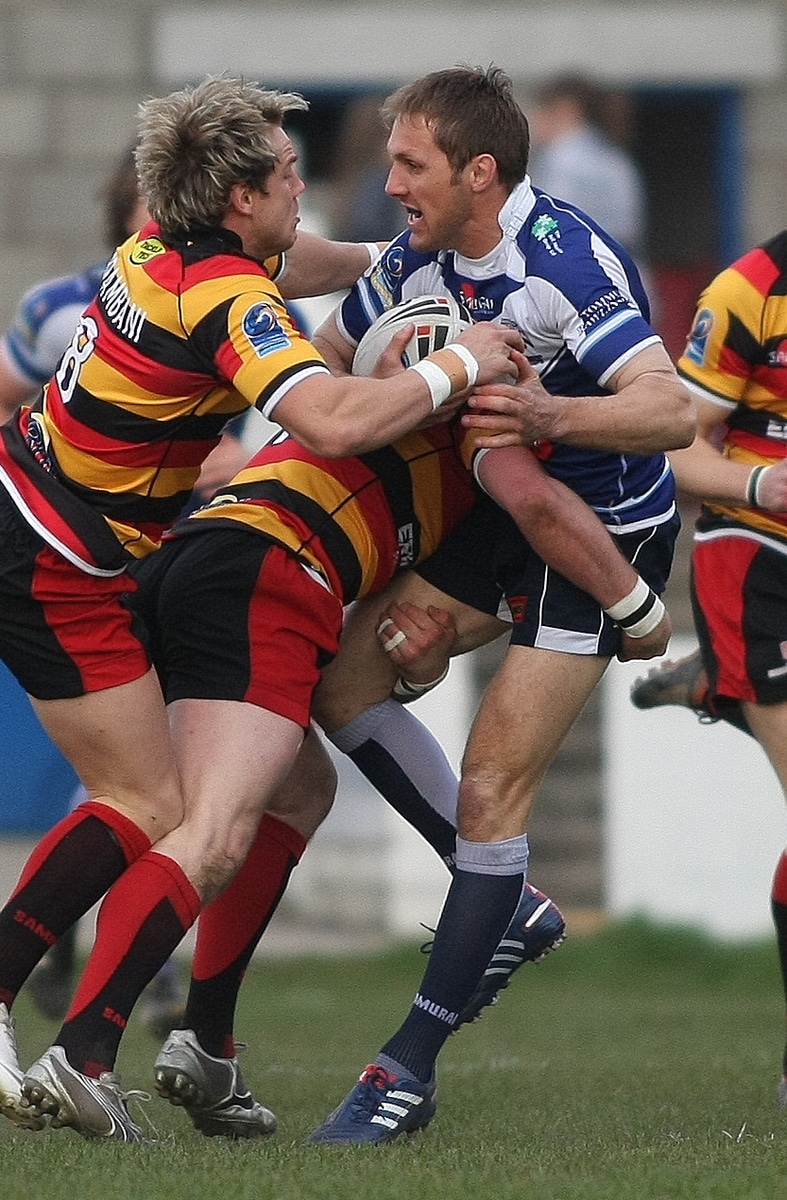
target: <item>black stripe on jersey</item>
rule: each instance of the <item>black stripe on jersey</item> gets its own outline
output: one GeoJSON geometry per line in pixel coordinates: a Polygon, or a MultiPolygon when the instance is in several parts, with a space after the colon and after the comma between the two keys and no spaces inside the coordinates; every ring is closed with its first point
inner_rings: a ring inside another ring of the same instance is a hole
{"type": "MultiPolygon", "coordinates": [[[[412,561],[419,561],[421,547],[421,531],[420,524],[415,518],[412,479],[409,461],[405,459],[390,445],[359,456],[364,463],[378,476],[383,488],[398,532],[405,527],[412,536],[412,561]]],[[[431,448],[417,457],[430,457],[439,452],[431,448]]]]}
{"type": "Polygon", "coordinates": [[[779,430],[779,439],[787,426],[785,417],[777,413],[762,409],[752,409],[740,404],[728,417],[726,423],[729,428],[738,430],[764,438],[774,438],[779,430]]]}
{"type": "Polygon", "coordinates": [[[745,363],[756,365],[767,361],[765,350],[751,331],[747,328],[736,314],[730,312],[728,330],[723,344],[742,358],[745,363]]]}
{"type": "Polygon", "coordinates": [[[787,294],[787,231],[783,230],[773,238],[766,242],[762,248],[779,268],[781,272],[768,293],[773,296],[781,296],[787,294]]]}
{"type": "MultiPolygon", "coordinates": [[[[193,374],[195,367],[195,349],[199,351],[190,340],[184,327],[182,334],[171,332],[156,324],[147,313],[139,329],[137,338],[129,338],[123,330],[112,322],[99,295],[96,300],[101,316],[102,322],[115,335],[134,347],[134,352],[139,353],[148,365],[151,361],[162,368],[193,374]]],[[[206,356],[200,354],[202,370],[212,379],[219,379],[211,353],[206,356]]],[[[227,331],[225,325],[222,342],[227,339],[227,331]]],[[[133,378],[133,367],[128,374],[133,378]]],[[[172,296],[173,303],[177,297],[172,296]]]]}
{"type": "MultiPolygon", "coordinates": [[[[66,483],[68,490],[94,509],[98,509],[107,519],[139,526],[151,523],[168,528],[178,517],[191,497],[191,489],[181,490],[169,496],[153,497],[143,493],[115,493],[95,488],[84,487],[69,479],[66,483]]],[[[156,475],[151,475],[149,481],[151,487],[155,481],[156,475]]]]}
{"type": "MultiPolygon", "coordinates": [[[[221,495],[234,492],[240,500],[247,499],[266,500],[286,513],[291,513],[312,531],[309,537],[301,541],[296,551],[309,547],[314,540],[319,539],[331,563],[341,579],[344,593],[344,603],[348,603],[358,595],[362,581],[362,569],[352,541],[334,519],[335,514],[348,504],[353,502],[357,493],[351,494],[346,501],[331,511],[327,511],[323,505],[300,492],[276,480],[263,480],[229,489],[221,489],[221,495]]],[[[176,530],[177,534],[197,532],[211,524],[207,518],[179,523],[176,530]]],[[[292,552],[294,547],[287,547],[292,552]]],[[[267,536],[272,536],[269,530],[267,536]]]]}
{"type": "Polygon", "coordinates": [[[245,404],[235,412],[198,412],[209,390],[193,400],[193,412],[168,419],[152,417],[129,411],[118,404],[109,405],[77,385],[68,406],[69,414],[74,420],[106,437],[132,445],[156,444],[169,441],[198,441],[219,437],[224,427],[233,417],[246,410],[245,404]]]}

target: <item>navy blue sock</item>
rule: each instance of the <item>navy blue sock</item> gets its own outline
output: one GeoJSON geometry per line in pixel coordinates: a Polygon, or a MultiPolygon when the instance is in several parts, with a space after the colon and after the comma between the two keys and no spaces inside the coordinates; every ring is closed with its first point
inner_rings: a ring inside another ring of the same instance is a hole
{"type": "Polygon", "coordinates": [[[410,1012],[401,1027],[383,1047],[381,1053],[400,1064],[417,1079],[425,1083],[431,1078],[437,1054],[450,1034],[459,1015],[479,982],[515,912],[525,880],[524,871],[503,875],[456,869],[440,920],[428,966],[410,1012]]]}

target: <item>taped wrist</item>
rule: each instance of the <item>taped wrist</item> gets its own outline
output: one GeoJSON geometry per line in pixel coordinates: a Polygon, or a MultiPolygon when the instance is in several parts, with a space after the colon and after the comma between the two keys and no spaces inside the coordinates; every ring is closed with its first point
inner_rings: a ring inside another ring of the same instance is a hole
{"type": "Polygon", "coordinates": [[[447,664],[440,676],[431,682],[425,683],[418,683],[410,681],[400,676],[395,682],[392,692],[392,697],[402,703],[408,703],[427,693],[443,681],[447,676],[450,664],[447,664]]]}
{"type": "Polygon", "coordinates": [[[636,639],[647,636],[659,625],[663,618],[666,610],[662,601],[640,576],[632,591],[624,598],[603,611],[629,636],[636,639]]]}
{"type": "Polygon", "coordinates": [[[470,387],[476,382],[479,371],[479,365],[474,355],[464,346],[458,343],[433,353],[406,369],[418,373],[426,382],[430,392],[433,410],[437,409],[455,393],[470,387]]]}

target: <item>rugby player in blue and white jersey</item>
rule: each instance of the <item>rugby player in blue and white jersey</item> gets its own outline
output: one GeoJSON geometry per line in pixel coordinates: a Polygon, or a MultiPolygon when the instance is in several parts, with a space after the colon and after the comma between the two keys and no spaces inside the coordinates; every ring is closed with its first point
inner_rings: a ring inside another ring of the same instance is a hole
{"type": "MultiPolygon", "coordinates": [[[[430,560],[399,579],[382,603],[356,611],[342,641],[346,651],[326,674],[316,708],[320,722],[375,781],[393,757],[404,775],[419,761],[437,811],[450,807],[451,778],[423,768],[430,740],[407,712],[384,700],[396,672],[412,680],[431,605],[453,615],[458,633],[452,650],[464,650],[501,632],[497,606],[504,601],[512,625],[507,655],[483,699],[468,741],[459,788],[456,867],[427,969],[409,1014],[344,1101],[309,1138],[312,1144],[387,1141],[425,1126],[435,1113],[435,1058],[450,1033],[506,983],[513,966],[498,961],[483,975],[520,902],[526,875],[528,818],[544,773],[612,657],[637,657],[636,636],[650,637],[664,615],[658,596],[665,586],[678,527],[674,482],[664,451],[690,445],[696,425],[691,401],[648,318],[648,302],[632,259],[587,216],[532,187],[527,177],[528,129],[507,77],[495,69],[455,68],[434,73],[395,93],[386,103],[391,166],[386,189],[405,206],[408,225],[318,333],[319,346],[334,367],[349,367],[355,345],[377,315],[400,299],[426,292],[450,293],[462,299],[478,320],[501,320],[520,330],[526,346],[518,384],[494,384],[478,390],[463,421],[476,442],[476,471],[485,490],[517,516],[516,461],[525,444],[595,509],[643,578],[628,598],[606,610],[546,566],[494,504],[479,505],[430,560]],[[497,429],[501,416],[519,415],[519,438],[497,429]]],[[[423,678],[435,678],[434,660],[423,678]]]]}

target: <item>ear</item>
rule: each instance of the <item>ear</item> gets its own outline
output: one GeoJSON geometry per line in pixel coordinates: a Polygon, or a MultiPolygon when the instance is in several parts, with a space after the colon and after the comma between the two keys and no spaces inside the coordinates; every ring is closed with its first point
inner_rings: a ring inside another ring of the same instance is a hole
{"type": "Polygon", "coordinates": [[[244,216],[249,215],[252,211],[252,196],[253,190],[248,183],[242,182],[233,185],[230,192],[229,209],[244,216]]]}
{"type": "Polygon", "coordinates": [[[467,167],[470,184],[473,190],[479,192],[486,190],[498,181],[498,168],[495,158],[489,154],[480,154],[471,160],[467,167]]]}

